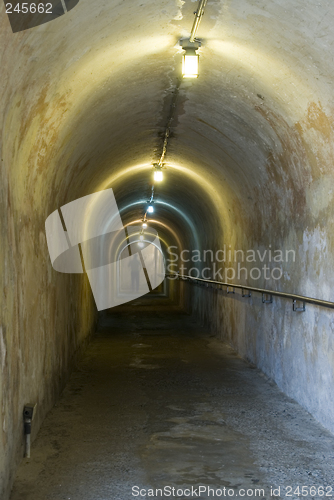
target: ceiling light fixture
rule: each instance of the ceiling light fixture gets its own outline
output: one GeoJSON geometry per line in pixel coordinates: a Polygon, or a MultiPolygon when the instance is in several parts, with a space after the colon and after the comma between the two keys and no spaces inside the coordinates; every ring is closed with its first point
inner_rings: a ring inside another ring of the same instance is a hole
{"type": "Polygon", "coordinates": [[[163,179],[163,174],[162,170],[163,168],[162,163],[158,162],[160,163],[156,163],[153,165],[154,171],[154,181],[161,182],[163,179]]]}
{"type": "Polygon", "coordinates": [[[199,56],[196,51],[201,46],[201,42],[197,39],[196,40],[196,35],[201,19],[204,14],[204,10],[207,2],[207,0],[199,0],[197,11],[194,12],[195,17],[191,32],[189,39],[183,39],[179,42],[185,52],[182,56],[182,74],[183,78],[197,78],[199,75],[199,56]]]}
{"type": "MultiPolygon", "coordinates": [[[[196,48],[191,47],[182,45],[182,48],[186,51],[182,56],[182,74],[183,78],[197,78],[199,75],[199,56],[196,52],[196,48]]],[[[188,45],[191,42],[187,41],[188,45]]],[[[193,44],[197,46],[198,49],[198,44],[193,44]]]]}

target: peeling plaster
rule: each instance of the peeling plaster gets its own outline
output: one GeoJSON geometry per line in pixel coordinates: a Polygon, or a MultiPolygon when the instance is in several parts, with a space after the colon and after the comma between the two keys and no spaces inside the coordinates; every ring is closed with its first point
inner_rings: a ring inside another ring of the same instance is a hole
{"type": "Polygon", "coordinates": [[[178,13],[176,15],[173,19],[176,20],[181,20],[183,19],[182,8],[185,3],[185,1],[181,0],[176,0],[175,3],[176,5],[179,9],[178,13]]]}

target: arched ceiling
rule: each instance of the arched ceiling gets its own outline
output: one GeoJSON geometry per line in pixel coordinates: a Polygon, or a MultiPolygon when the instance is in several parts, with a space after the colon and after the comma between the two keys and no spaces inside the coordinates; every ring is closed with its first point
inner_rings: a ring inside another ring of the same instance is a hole
{"type": "MultiPolygon", "coordinates": [[[[301,224],[310,214],[307,205],[307,190],[310,182],[332,166],[331,93],[333,63],[329,55],[333,42],[330,19],[334,16],[334,5],[327,0],[311,1],[213,0],[208,2],[198,35],[203,41],[200,51],[200,77],[195,81],[181,83],[166,159],[166,180],[157,190],[156,218],[176,232],[186,245],[210,244],[210,233],[230,236],[240,224],[260,241],[275,216],[283,236],[287,231],[286,218],[293,213],[301,224]]],[[[43,217],[59,206],[81,196],[109,187],[113,188],[125,224],[143,216],[152,178],[151,164],[159,159],[173,91],[180,73],[180,38],[189,36],[197,1],[115,0],[81,1],[72,11],[52,22],[23,32],[12,34],[3,6],[1,16],[1,40],[5,84],[2,88],[3,115],[4,161],[9,162],[16,187],[14,196],[25,201],[23,210],[37,210],[43,217]]]]}

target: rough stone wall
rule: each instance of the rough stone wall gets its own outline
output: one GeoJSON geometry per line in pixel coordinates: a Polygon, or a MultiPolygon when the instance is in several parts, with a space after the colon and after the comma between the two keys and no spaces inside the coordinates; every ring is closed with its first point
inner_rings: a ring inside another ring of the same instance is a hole
{"type": "Polygon", "coordinates": [[[82,276],[71,276],[58,274],[52,269],[48,260],[44,227],[45,209],[41,207],[36,199],[29,200],[25,194],[13,196],[15,181],[10,172],[10,161],[1,168],[1,240],[0,279],[3,292],[1,296],[0,343],[1,350],[0,363],[0,401],[1,415],[0,438],[1,447],[0,460],[1,482],[0,497],[6,499],[16,465],[22,458],[24,450],[23,419],[23,408],[25,403],[38,403],[37,412],[33,425],[33,439],[45,415],[57,399],[67,380],[76,357],[92,331],[95,321],[95,306],[92,302],[89,285],[82,276]]]}
{"type": "Polygon", "coordinates": [[[13,194],[15,187],[15,178],[10,173],[11,160],[1,168],[1,242],[0,276],[2,292],[1,296],[0,343],[1,352],[0,361],[0,401],[1,415],[0,438],[0,498],[7,498],[15,467],[23,457],[24,447],[23,422],[23,408],[25,403],[38,403],[37,412],[33,425],[33,440],[45,415],[56,401],[67,380],[74,361],[93,329],[95,321],[95,306],[92,302],[89,285],[82,276],[71,276],[58,274],[50,267],[44,230],[45,210],[36,199],[30,199],[22,192],[13,194]]]}
{"type": "Polygon", "coordinates": [[[43,106],[43,96],[33,91],[29,96],[27,82],[22,73],[20,78],[18,67],[24,68],[26,57],[25,48],[20,58],[20,33],[10,47],[1,26],[1,45],[8,48],[3,54],[1,67],[0,112],[1,156],[0,179],[0,285],[1,289],[0,302],[0,499],[7,499],[17,464],[21,461],[24,453],[23,408],[25,403],[38,403],[37,412],[33,424],[33,440],[46,414],[55,403],[68,378],[74,362],[94,328],[96,314],[89,286],[84,276],[58,274],[51,267],[47,248],[44,223],[47,216],[58,207],[62,195],[50,182],[57,171],[52,169],[52,141],[58,136],[51,120],[45,120],[48,106],[43,106]]]}
{"type": "MultiPolygon", "coordinates": [[[[236,283],[285,292],[294,293],[333,302],[333,235],[334,227],[333,170],[333,119],[330,108],[325,112],[321,104],[310,103],[303,119],[291,126],[281,126],[278,134],[280,154],[275,153],[268,155],[265,175],[270,179],[266,189],[249,189],[248,215],[235,205],[232,217],[232,231],[226,231],[223,239],[212,245],[216,248],[231,245],[232,256],[235,249],[260,251],[261,256],[266,249],[268,254],[262,263],[258,257],[256,263],[241,262],[240,254],[237,259],[250,272],[251,268],[266,265],[271,269],[278,266],[283,271],[281,280],[269,279],[253,280],[241,273],[241,279],[234,279],[236,283]],[[290,253],[286,263],[269,262],[269,248],[274,256],[274,250],[295,250],[295,257],[290,253]],[[240,225],[240,212],[245,223],[240,225]]],[[[193,309],[215,333],[234,347],[240,355],[256,365],[275,381],[281,390],[301,404],[330,431],[334,433],[334,397],[332,389],[334,382],[334,310],[306,304],[306,312],[292,312],[292,301],[273,297],[273,304],[262,304],[262,296],[253,292],[252,298],[241,298],[240,290],[234,295],[196,287],[193,309]]],[[[231,262],[224,265],[236,269],[239,262],[231,262]]],[[[282,122],[282,117],[276,116],[272,126],[282,122]]]]}

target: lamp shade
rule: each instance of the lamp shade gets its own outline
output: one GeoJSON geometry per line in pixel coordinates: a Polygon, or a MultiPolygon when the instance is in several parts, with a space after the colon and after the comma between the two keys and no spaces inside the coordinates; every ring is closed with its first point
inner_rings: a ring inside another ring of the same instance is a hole
{"type": "Polygon", "coordinates": [[[154,180],[158,182],[161,182],[163,179],[163,173],[160,168],[160,170],[155,170],[154,175],[154,180]]]}
{"type": "Polygon", "coordinates": [[[183,78],[197,78],[199,74],[199,57],[194,49],[186,49],[186,53],[182,55],[182,74],[183,78]]]}

